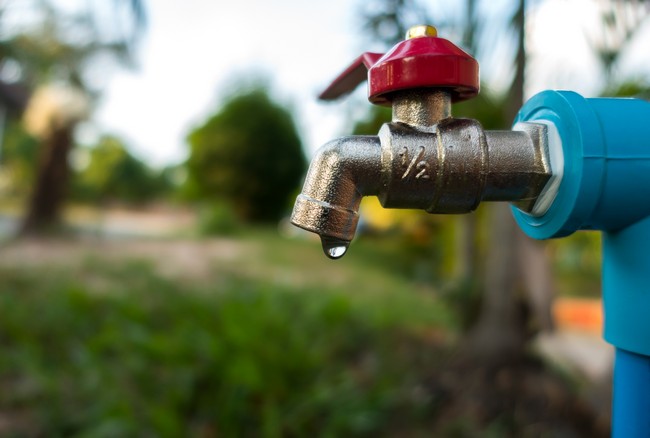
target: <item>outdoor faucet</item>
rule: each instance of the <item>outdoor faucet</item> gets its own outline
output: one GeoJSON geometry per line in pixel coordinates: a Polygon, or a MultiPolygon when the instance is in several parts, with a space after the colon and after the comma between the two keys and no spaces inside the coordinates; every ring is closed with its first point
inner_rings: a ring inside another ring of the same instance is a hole
{"type": "Polygon", "coordinates": [[[383,125],[377,136],[348,136],[331,141],[320,148],[312,161],[301,193],[296,200],[291,220],[294,225],[320,235],[325,254],[332,259],[343,256],[355,234],[359,217],[359,206],[363,196],[377,196],[383,207],[421,209],[431,213],[455,214],[473,211],[481,201],[509,201],[527,214],[542,215],[552,202],[561,178],[561,145],[553,124],[520,122],[509,131],[485,131],[477,120],[452,118],[451,104],[477,96],[479,89],[479,68],[476,60],[449,41],[438,37],[436,29],[430,26],[417,26],[408,30],[406,38],[385,54],[364,53],[321,94],[321,99],[332,100],[348,93],[365,80],[367,71],[369,102],[392,107],[392,121],[383,125]]]}

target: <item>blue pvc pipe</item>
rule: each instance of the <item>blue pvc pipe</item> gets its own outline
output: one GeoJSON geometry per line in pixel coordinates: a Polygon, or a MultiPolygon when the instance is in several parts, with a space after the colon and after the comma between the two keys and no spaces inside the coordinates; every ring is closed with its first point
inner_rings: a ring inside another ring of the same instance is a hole
{"type": "MultiPolygon", "coordinates": [[[[616,347],[650,357],[650,217],[647,217],[619,231],[603,233],[603,252],[602,289],[605,321],[604,338],[616,347]]],[[[638,201],[650,204],[650,198],[643,198],[638,201]]]]}
{"type": "Polygon", "coordinates": [[[535,96],[524,105],[515,121],[550,122],[557,128],[564,158],[564,174],[556,197],[547,211],[540,216],[533,216],[513,207],[515,219],[525,233],[534,238],[541,239],[565,236],[579,230],[598,230],[603,232],[603,297],[605,321],[604,338],[617,348],[613,394],[612,435],[618,438],[650,437],[650,102],[634,99],[586,99],[573,92],[546,91],[535,96]]]}
{"type": "Polygon", "coordinates": [[[516,121],[541,121],[554,123],[558,132],[564,157],[564,174],[556,197],[548,210],[542,216],[534,216],[513,208],[515,219],[525,233],[534,238],[541,239],[565,236],[579,230],[598,230],[604,232],[603,287],[605,322],[605,339],[616,347],[640,354],[650,356],[650,103],[642,100],[618,98],[602,98],[586,99],[573,92],[545,91],[533,97],[521,109],[516,121]]]}
{"type": "Polygon", "coordinates": [[[650,357],[633,353],[622,349],[617,349],[616,354],[614,380],[612,422],[612,438],[645,438],[650,436],[650,357]]]}

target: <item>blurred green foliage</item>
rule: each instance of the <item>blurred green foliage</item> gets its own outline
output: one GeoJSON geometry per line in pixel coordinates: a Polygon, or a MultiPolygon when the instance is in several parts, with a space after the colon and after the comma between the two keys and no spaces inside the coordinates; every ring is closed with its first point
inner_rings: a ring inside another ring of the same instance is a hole
{"type": "Polygon", "coordinates": [[[234,235],[241,227],[240,221],[229,204],[218,199],[213,201],[199,206],[199,216],[198,221],[199,233],[203,235],[234,235]]]}
{"type": "Polygon", "coordinates": [[[114,263],[90,259],[77,268],[41,268],[39,276],[31,269],[0,268],[0,343],[4,352],[0,357],[0,412],[11,413],[3,429],[17,436],[338,436],[375,436],[395,432],[426,430],[437,404],[425,397],[418,397],[417,387],[441,358],[441,349],[421,334],[447,320],[431,300],[411,294],[399,294],[389,301],[381,294],[350,295],[335,287],[323,285],[312,290],[226,274],[210,286],[175,282],[157,275],[149,263],[133,261],[114,263]]]}
{"type": "Polygon", "coordinates": [[[368,107],[367,113],[364,119],[358,120],[354,125],[352,131],[352,135],[376,135],[383,124],[391,121],[392,115],[392,108],[382,106],[374,105],[368,107]]]}
{"type": "Polygon", "coordinates": [[[0,22],[3,32],[0,36],[0,61],[10,60],[20,65],[20,81],[31,87],[48,82],[65,83],[87,93],[88,97],[95,98],[101,94],[101,81],[96,80],[100,70],[91,68],[99,61],[103,62],[101,74],[107,74],[106,61],[115,62],[127,67],[134,67],[135,47],[146,27],[146,13],[144,0],[111,0],[102,7],[95,3],[73,2],[64,5],[54,0],[40,0],[35,2],[11,2],[0,4],[0,22]],[[15,19],[25,13],[25,7],[30,13],[21,19],[15,19]],[[99,26],[100,21],[106,25],[99,26]]]}
{"type": "Polygon", "coordinates": [[[367,39],[366,44],[379,45],[379,50],[385,50],[403,39],[407,29],[414,25],[432,22],[424,2],[416,0],[368,0],[359,4],[358,18],[361,25],[362,35],[367,39]]]}
{"type": "Polygon", "coordinates": [[[564,238],[551,240],[547,246],[553,262],[553,273],[556,280],[557,296],[582,296],[599,297],[601,290],[601,272],[602,256],[601,233],[588,231],[583,231],[564,238]]]}
{"type": "Polygon", "coordinates": [[[533,423],[541,430],[557,431],[572,414],[570,392],[548,382],[554,372],[535,366],[523,377],[500,369],[494,378],[478,363],[458,361],[456,347],[462,344],[457,317],[441,298],[441,291],[411,280],[403,255],[409,253],[393,239],[379,241],[361,235],[341,265],[324,258],[315,241],[282,238],[270,229],[245,229],[237,240],[107,242],[59,242],[55,248],[18,241],[5,247],[0,262],[0,347],[0,418],[0,436],[224,436],[228,437],[377,436],[527,436],[533,423]],[[521,384],[504,386],[503,375],[521,384]]]}
{"type": "Polygon", "coordinates": [[[650,86],[645,78],[637,78],[635,79],[630,79],[615,83],[609,83],[601,93],[602,97],[635,97],[647,100],[650,100],[650,86]]]}
{"type": "MultiPolygon", "coordinates": [[[[117,137],[110,135],[103,135],[95,146],[80,148],[77,152],[87,162],[73,170],[70,198],[73,202],[96,204],[108,202],[132,204],[140,204],[164,198],[171,198],[177,186],[175,171],[173,167],[158,169],[151,168],[128,151],[127,146],[117,137]]],[[[2,177],[0,189],[4,198],[22,201],[30,194],[35,176],[40,145],[38,140],[28,134],[17,120],[9,120],[4,134],[0,169],[2,177]]]]}
{"type": "Polygon", "coordinates": [[[3,181],[2,190],[4,195],[13,198],[25,198],[30,192],[35,176],[38,153],[39,143],[37,139],[27,133],[19,121],[11,118],[8,118],[2,141],[2,153],[1,158],[2,168],[6,181],[3,181]]]}
{"type": "Polygon", "coordinates": [[[489,93],[489,91],[482,91],[478,96],[470,100],[458,103],[453,105],[453,113],[454,117],[463,118],[471,118],[479,121],[485,130],[509,129],[512,121],[506,118],[508,101],[506,96],[500,96],[489,93]]]}
{"type": "Polygon", "coordinates": [[[230,97],[218,112],[189,134],[187,140],[190,147],[190,156],[187,162],[188,176],[186,192],[190,198],[209,202],[216,198],[231,205],[238,217],[243,220],[257,222],[275,222],[289,210],[291,198],[306,168],[306,164],[299,137],[289,111],[271,100],[267,91],[259,86],[250,90],[230,97]]]}
{"type": "Polygon", "coordinates": [[[97,144],[88,151],[88,164],[75,175],[73,182],[73,199],[88,202],[95,202],[118,201],[130,203],[140,203],[153,200],[169,193],[172,189],[172,184],[166,173],[152,170],[143,162],[132,155],[121,140],[113,136],[107,135],[101,137],[97,144]]]}

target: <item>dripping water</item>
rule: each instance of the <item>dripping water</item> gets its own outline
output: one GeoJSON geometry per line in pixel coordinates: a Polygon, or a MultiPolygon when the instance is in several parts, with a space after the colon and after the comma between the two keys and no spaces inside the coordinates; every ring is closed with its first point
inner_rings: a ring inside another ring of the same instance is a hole
{"type": "Polygon", "coordinates": [[[321,241],[324,253],[328,258],[333,259],[337,259],[342,257],[346,253],[350,243],[349,241],[339,239],[326,236],[321,236],[321,241]]]}

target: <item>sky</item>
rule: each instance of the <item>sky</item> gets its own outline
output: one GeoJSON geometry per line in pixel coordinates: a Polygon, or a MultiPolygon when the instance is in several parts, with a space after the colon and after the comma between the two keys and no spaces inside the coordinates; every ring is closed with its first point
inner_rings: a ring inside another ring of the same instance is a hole
{"type": "MultiPolygon", "coordinates": [[[[148,28],[138,50],[139,68],[133,71],[119,70],[109,78],[95,117],[94,129],[85,131],[114,133],[125,139],[136,155],[156,167],[180,162],[187,157],[186,134],[213,113],[240,78],[269,77],[274,98],[292,108],[308,157],[320,145],[333,138],[344,134],[351,125],[350,119],[359,114],[343,102],[330,104],[319,103],[315,96],[363,50],[365,41],[358,21],[359,1],[331,0],[325,2],[240,0],[236,1],[208,0],[149,0],[148,4],[148,28]]],[[[602,85],[598,64],[590,51],[585,34],[598,37],[598,18],[590,7],[590,0],[546,0],[533,2],[529,9],[526,41],[530,59],[527,81],[527,96],[548,88],[573,89],[588,96],[595,94],[602,85]]],[[[482,75],[496,90],[508,83],[511,67],[506,36],[494,34],[495,42],[487,41],[496,53],[478,58],[482,75]]],[[[645,56],[650,38],[650,29],[644,26],[621,63],[624,74],[648,77],[650,68],[649,56],[645,56]]],[[[486,14],[496,14],[495,25],[500,15],[507,15],[506,0],[492,1],[486,14]]],[[[361,87],[352,97],[356,103],[364,99],[365,88],[361,87]]],[[[437,1],[433,16],[451,3],[437,1]]]]}
{"type": "Polygon", "coordinates": [[[310,2],[294,0],[275,2],[244,0],[231,2],[196,0],[158,0],[149,2],[149,26],[140,53],[140,70],[135,72],[120,71],[110,80],[96,118],[101,128],[122,134],[139,154],[157,164],[179,161],[186,156],[185,138],[188,131],[218,109],[220,100],[238,78],[269,76],[277,99],[292,107],[296,115],[298,128],[305,143],[326,141],[340,121],[336,110],[320,106],[314,97],[337,70],[355,57],[356,30],[350,25],[353,9],[346,0],[331,0],[327,2],[310,2]]]}

